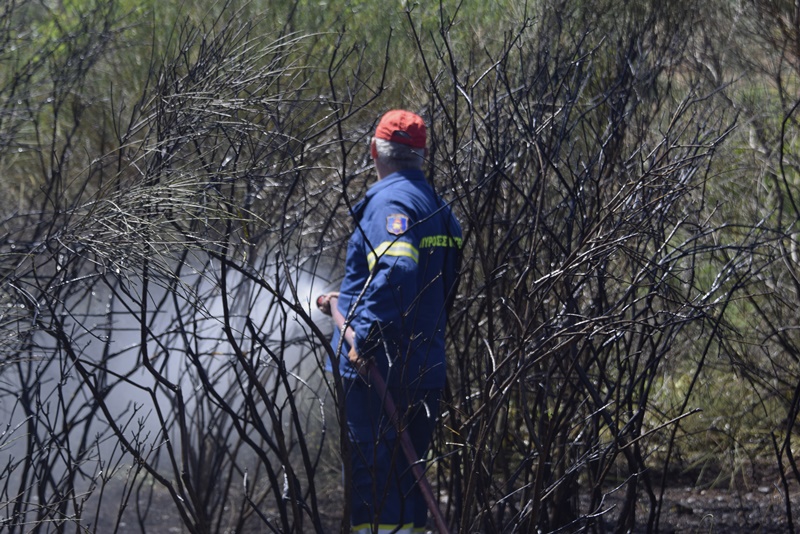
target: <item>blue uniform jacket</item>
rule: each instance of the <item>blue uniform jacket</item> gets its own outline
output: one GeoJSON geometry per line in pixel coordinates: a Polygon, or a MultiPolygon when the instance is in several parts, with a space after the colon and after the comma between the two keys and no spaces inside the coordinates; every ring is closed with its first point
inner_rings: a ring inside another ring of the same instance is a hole
{"type": "MultiPolygon", "coordinates": [[[[345,274],[340,290],[338,308],[355,332],[356,349],[361,356],[374,357],[389,386],[409,386],[425,389],[442,388],[445,382],[445,329],[449,304],[454,295],[460,261],[462,241],[461,229],[450,209],[435,193],[420,170],[403,170],[385,177],[371,186],[364,199],[353,207],[355,228],[348,245],[345,274]]],[[[346,357],[349,347],[341,341],[342,349],[339,355],[339,370],[344,378],[355,378],[357,374],[346,357]]],[[[340,345],[340,334],[337,330],[333,339],[334,350],[340,345]]]]}

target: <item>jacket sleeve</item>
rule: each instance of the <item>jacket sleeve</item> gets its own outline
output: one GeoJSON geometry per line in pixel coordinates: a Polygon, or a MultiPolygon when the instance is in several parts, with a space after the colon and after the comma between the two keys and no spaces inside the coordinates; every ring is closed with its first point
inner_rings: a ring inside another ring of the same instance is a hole
{"type": "Polygon", "coordinates": [[[356,350],[367,357],[378,345],[393,341],[400,341],[405,312],[411,307],[417,294],[417,269],[419,261],[418,239],[409,210],[397,202],[379,203],[371,202],[355,232],[363,232],[363,251],[370,273],[370,278],[351,324],[355,332],[356,350]]]}

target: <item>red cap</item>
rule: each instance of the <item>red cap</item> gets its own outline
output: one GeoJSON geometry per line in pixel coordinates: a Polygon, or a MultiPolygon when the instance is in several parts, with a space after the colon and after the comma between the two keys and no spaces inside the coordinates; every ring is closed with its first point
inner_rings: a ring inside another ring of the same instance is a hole
{"type": "Polygon", "coordinates": [[[408,145],[414,148],[425,148],[426,144],[426,127],[422,118],[414,113],[403,110],[391,110],[384,114],[379,123],[376,129],[375,136],[376,138],[403,144],[408,145]]]}

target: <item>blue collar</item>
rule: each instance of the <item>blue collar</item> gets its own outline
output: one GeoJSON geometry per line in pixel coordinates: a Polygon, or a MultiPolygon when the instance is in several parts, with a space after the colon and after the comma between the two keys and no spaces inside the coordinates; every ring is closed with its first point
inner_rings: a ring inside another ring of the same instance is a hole
{"type": "Polygon", "coordinates": [[[403,180],[417,181],[419,180],[426,181],[425,175],[422,170],[416,169],[403,169],[388,175],[369,186],[364,198],[357,203],[352,208],[352,215],[356,220],[360,220],[366,205],[373,196],[383,189],[403,180]]]}
{"type": "Polygon", "coordinates": [[[419,180],[425,180],[425,175],[420,169],[403,169],[390,174],[370,185],[366,195],[368,197],[374,194],[374,191],[378,191],[400,180],[410,180],[414,181],[419,180]]]}

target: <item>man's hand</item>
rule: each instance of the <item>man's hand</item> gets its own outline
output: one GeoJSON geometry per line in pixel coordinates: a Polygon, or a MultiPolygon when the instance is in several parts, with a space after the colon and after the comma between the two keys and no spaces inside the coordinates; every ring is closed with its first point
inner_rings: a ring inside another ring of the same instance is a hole
{"type": "Polygon", "coordinates": [[[317,299],[316,303],[319,309],[322,313],[326,315],[331,316],[332,312],[331,307],[331,299],[338,299],[339,296],[339,292],[331,292],[329,293],[320,295],[317,299]]]}
{"type": "MultiPolygon", "coordinates": [[[[332,316],[337,327],[342,328],[344,325],[344,317],[332,307],[337,305],[331,301],[334,299],[339,299],[339,292],[331,292],[325,294],[319,295],[316,302],[319,310],[326,315],[332,316]]],[[[364,375],[368,371],[369,360],[361,357],[353,347],[355,342],[353,329],[348,326],[344,331],[345,340],[351,347],[348,353],[348,360],[358,373],[364,375]]]]}
{"type": "Polygon", "coordinates": [[[348,358],[351,364],[356,370],[360,374],[362,375],[366,374],[370,361],[361,357],[353,347],[348,353],[348,358]]]}

